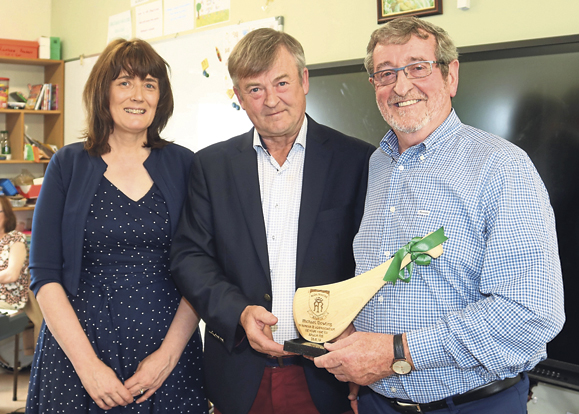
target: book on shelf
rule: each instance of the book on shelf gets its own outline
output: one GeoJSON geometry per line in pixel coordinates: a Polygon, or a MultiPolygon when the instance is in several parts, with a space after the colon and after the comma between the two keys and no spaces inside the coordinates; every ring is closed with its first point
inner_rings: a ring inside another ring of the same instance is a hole
{"type": "Polygon", "coordinates": [[[52,84],[43,84],[39,85],[29,85],[30,93],[26,105],[26,109],[45,110],[54,110],[58,109],[58,85],[52,84]]]}
{"type": "Polygon", "coordinates": [[[19,91],[12,91],[14,92],[10,92],[9,96],[14,102],[25,103],[27,102],[27,98],[19,91]]]}
{"type": "Polygon", "coordinates": [[[40,94],[43,88],[43,84],[39,84],[35,85],[29,85],[29,94],[26,103],[26,109],[35,109],[36,104],[40,94]]]}
{"type": "Polygon", "coordinates": [[[57,150],[55,148],[49,145],[43,143],[30,137],[26,132],[25,135],[25,139],[26,143],[31,145],[38,150],[34,151],[34,156],[36,163],[41,159],[50,159],[54,154],[57,150]]]}
{"type": "Polygon", "coordinates": [[[58,89],[59,91],[59,86],[58,84],[54,84],[52,85],[51,94],[51,105],[50,109],[53,110],[58,110],[59,108],[58,102],[59,96],[58,89]]]}
{"type": "Polygon", "coordinates": [[[50,84],[44,84],[37,100],[35,108],[37,110],[47,110],[48,98],[50,95],[49,88],[50,90],[50,84]]]}
{"type": "Polygon", "coordinates": [[[41,106],[42,111],[43,110],[49,110],[51,109],[52,97],[52,84],[45,84],[45,90],[43,98],[43,102],[41,106]]]}

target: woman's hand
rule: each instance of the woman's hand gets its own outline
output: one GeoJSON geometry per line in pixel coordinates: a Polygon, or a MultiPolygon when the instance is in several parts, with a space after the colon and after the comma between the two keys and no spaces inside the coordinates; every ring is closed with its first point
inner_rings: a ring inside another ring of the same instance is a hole
{"type": "Polygon", "coordinates": [[[199,317],[193,308],[183,297],[171,324],[168,332],[159,349],[154,352],[141,361],[134,375],[125,381],[125,386],[133,396],[141,396],[136,402],[141,403],[154,394],[161,386],[168,377],[177,364],[187,344],[198,325],[199,317]],[[146,391],[141,394],[141,390],[146,391]]]}
{"type": "Polygon", "coordinates": [[[68,357],[87,392],[100,408],[107,410],[120,405],[125,406],[135,401],[130,392],[126,389],[113,370],[99,359],[85,333],[73,308],[63,288],[59,283],[52,282],[44,285],[40,288],[36,296],[48,328],[68,357]]]}
{"type": "Polygon", "coordinates": [[[88,364],[80,369],[77,369],[77,373],[85,389],[91,397],[101,409],[108,410],[117,406],[125,406],[135,401],[130,391],[126,388],[118,378],[114,371],[100,360],[92,364],[88,364]]]}
{"type": "Polygon", "coordinates": [[[171,373],[179,359],[173,357],[159,349],[148,356],[140,363],[134,375],[125,381],[124,387],[134,396],[141,396],[136,402],[141,403],[154,394],[162,385],[171,373]],[[141,394],[141,390],[147,391],[141,394]]]}

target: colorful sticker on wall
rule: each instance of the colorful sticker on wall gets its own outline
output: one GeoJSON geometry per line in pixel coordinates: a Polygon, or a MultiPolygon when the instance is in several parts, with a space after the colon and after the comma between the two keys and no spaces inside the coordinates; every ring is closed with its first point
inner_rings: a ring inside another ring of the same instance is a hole
{"type": "Polygon", "coordinates": [[[208,74],[207,70],[209,66],[209,63],[207,58],[201,62],[201,64],[203,72],[202,71],[203,75],[204,76],[208,78],[209,76],[209,72],[208,74]]]}

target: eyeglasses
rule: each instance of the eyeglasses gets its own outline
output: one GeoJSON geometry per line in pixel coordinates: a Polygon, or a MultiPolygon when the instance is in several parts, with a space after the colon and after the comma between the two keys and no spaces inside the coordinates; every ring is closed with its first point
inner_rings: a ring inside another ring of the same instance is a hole
{"type": "Polygon", "coordinates": [[[441,64],[444,62],[436,61],[421,61],[397,68],[391,68],[378,71],[370,75],[375,86],[386,86],[395,83],[399,72],[402,70],[408,79],[417,79],[424,78],[432,74],[432,64],[441,64]]]}

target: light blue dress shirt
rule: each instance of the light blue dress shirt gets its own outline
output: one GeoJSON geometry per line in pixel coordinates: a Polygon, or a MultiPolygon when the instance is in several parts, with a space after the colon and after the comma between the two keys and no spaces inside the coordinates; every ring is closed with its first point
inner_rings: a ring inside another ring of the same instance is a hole
{"type": "Polygon", "coordinates": [[[253,146],[257,153],[258,171],[262,208],[266,230],[272,292],[272,312],[278,319],[277,325],[272,326],[273,341],[282,344],[287,340],[298,338],[299,334],[293,320],[293,298],[296,288],[296,269],[298,233],[307,132],[307,116],[304,121],[296,139],[284,163],[280,166],[276,160],[262,144],[258,132],[254,130],[253,146]]]}
{"type": "Polygon", "coordinates": [[[399,154],[397,138],[393,131],[389,131],[370,160],[369,184],[363,222],[353,245],[358,275],[384,262],[415,236],[423,236],[443,226],[449,239],[443,244],[444,254],[427,266],[415,266],[410,283],[386,284],[359,314],[355,322],[356,330],[392,334],[406,332],[411,354],[416,370],[405,376],[394,375],[370,385],[373,390],[388,397],[423,403],[462,393],[495,380],[513,376],[522,371],[529,370],[546,357],[546,343],[560,331],[564,322],[563,289],[554,218],[548,195],[541,179],[526,153],[506,140],[461,123],[453,110],[446,120],[423,142],[399,154]]]}

